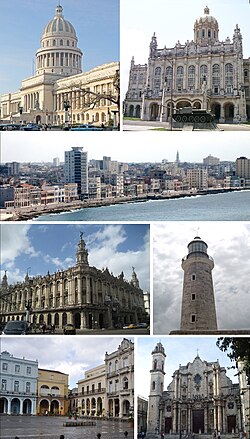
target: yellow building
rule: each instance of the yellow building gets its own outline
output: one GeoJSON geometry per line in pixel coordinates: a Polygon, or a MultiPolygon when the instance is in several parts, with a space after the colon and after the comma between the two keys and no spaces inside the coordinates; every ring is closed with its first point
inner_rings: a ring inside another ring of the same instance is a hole
{"type": "Polygon", "coordinates": [[[68,375],[58,371],[43,369],[38,368],[37,399],[37,415],[47,415],[51,414],[58,415],[63,415],[67,414],[68,410],[68,375]]]}

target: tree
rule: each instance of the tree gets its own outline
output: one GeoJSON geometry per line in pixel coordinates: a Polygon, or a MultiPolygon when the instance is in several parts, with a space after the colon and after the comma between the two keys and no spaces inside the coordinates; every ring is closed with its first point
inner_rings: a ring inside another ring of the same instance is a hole
{"type": "MultiPolygon", "coordinates": [[[[236,362],[240,359],[244,361],[244,366],[243,370],[245,370],[247,377],[249,385],[250,383],[250,338],[244,338],[246,337],[239,338],[221,337],[217,340],[216,344],[221,351],[226,352],[231,361],[236,361],[236,362]]],[[[236,368],[233,365],[232,368],[236,368]]]]}

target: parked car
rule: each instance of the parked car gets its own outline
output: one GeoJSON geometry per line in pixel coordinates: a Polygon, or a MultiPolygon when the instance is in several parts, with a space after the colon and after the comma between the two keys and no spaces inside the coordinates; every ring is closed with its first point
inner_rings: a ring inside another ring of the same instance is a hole
{"type": "Polygon", "coordinates": [[[147,328],[148,326],[148,324],[146,323],[140,323],[136,326],[138,326],[138,328],[147,328]]]}
{"type": "Polygon", "coordinates": [[[123,329],[137,329],[138,327],[138,326],[134,324],[130,324],[128,325],[123,327],[123,329]]]}
{"type": "Polygon", "coordinates": [[[36,131],[41,129],[42,128],[41,125],[36,124],[32,123],[28,123],[27,125],[23,127],[23,130],[26,131],[36,131]]]}
{"type": "Polygon", "coordinates": [[[11,320],[7,322],[2,332],[3,335],[22,335],[30,333],[30,326],[28,322],[20,320],[20,321],[15,320],[11,320]]]}
{"type": "Polygon", "coordinates": [[[104,130],[104,128],[91,125],[87,124],[84,124],[79,126],[73,127],[72,128],[71,126],[70,131],[100,131],[104,130]]]}
{"type": "Polygon", "coordinates": [[[74,325],[72,324],[66,324],[65,326],[64,324],[63,330],[63,334],[67,335],[71,334],[75,335],[76,333],[76,329],[74,325]]]}

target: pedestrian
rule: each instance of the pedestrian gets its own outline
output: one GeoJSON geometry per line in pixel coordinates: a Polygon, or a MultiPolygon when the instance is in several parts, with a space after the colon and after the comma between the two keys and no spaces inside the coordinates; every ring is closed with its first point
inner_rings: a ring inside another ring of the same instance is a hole
{"type": "Polygon", "coordinates": [[[98,439],[102,438],[101,437],[101,433],[98,433],[97,436],[98,439]]]}
{"type": "Polygon", "coordinates": [[[221,439],[220,431],[218,431],[217,438],[217,439],[221,439]]]}
{"type": "Polygon", "coordinates": [[[125,438],[126,437],[128,436],[128,432],[126,430],[124,433],[125,438]]]}

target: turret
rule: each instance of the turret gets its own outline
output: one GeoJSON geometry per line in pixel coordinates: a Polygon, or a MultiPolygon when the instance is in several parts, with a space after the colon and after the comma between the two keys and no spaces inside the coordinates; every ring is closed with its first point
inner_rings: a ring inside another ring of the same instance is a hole
{"type": "Polygon", "coordinates": [[[139,279],[138,281],[137,275],[135,271],[135,269],[136,268],[132,267],[133,270],[132,275],[131,283],[134,287],[139,288],[140,288],[139,283],[139,279]]]}
{"type": "Polygon", "coordinates": [[[150,47],[150,57],[154,57],[155,54],[157,49],[157,39],[155,35],[155,33],[154,33],[151,40],[150,47]]]}
{"type": "Polygon", "coordinates": [[[86,249],[86,245],[84,240],[83,239],[83,234],[84,233],[80,232],[80,239],[78,243],[76,255],[76,265],[79,266],[85,265],[89,265],[88,260],[88,250],[86,249]]]}

